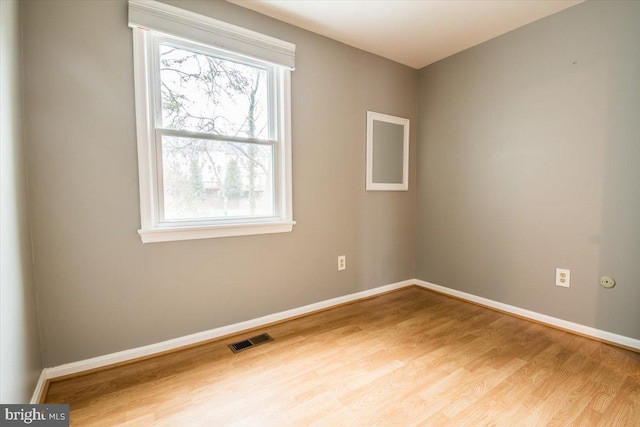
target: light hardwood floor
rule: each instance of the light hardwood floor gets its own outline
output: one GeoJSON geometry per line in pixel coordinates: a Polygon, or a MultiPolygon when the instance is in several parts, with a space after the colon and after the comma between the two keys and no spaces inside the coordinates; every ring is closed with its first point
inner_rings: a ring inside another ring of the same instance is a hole
{"type": "Polygon", "coordinates": [[[100,372],[51,383],[46,403],[71,403],[71,425],[192,426],[528,426],[640,426],[640,354],[543,326],[415,287],[405,289],[283,323],[259,331],[100,372]],[[234,355],[225,344],[268,331],[276,340],[234,355]]]}

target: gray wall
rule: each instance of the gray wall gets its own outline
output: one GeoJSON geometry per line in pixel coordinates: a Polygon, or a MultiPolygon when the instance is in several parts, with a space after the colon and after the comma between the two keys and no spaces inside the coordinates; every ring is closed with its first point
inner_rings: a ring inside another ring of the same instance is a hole
{"type": "MultiPolygon", "coordinates": [[[[172,1],[175,5],[295,43],[297,47],[296,70],[292,75],[293,103],[293,186],[294,218],[298,223],[292,233],[163,243],[142,244],[135,230],[140,227],[132,61],[132,34],[127,25],[126,1],[25,1],[24,10],[25,110],[34,252],[41,305],[40,310],[46,367],[153,343],[415,277],[415,163],[411,163],[410,192],[365,192],[365,141],[367,109],[416,120],[418,71],[224,2],[172,1]],[[347,254],[347,271],[337,272],[337,255],[347,254]]],[[[415,150],[416,128],[412,129],[411,151],[415,150]]]]}
{"type": "Polygon", "coordinates": [[[578,323],[640,339],[640,117],[640,2],[589,1],[426,67],[420,71],[416,269],[417,278],[578,323]],[[554,286],[555,267],[571,268],[571,289],[554,286]],[[613,275],[619,284],[608,291],[599,286],[600,275],[613,275]]]}
{"type": "Polygon", "coordinates": [[[0,403],[29,403],[42,366],[38,329],[27,206],[25,161],[21,130],[22,124],[20,82],[20,9],[18,1],[2,0],[0,6],[0,236],[0,332],[0,403]]]}
{"type": "Polygon", "coordinates": [[[396,123],[389,123],[378,120],[373,120],[372,127],[372,149],[373,153],[372,166],[372,183],[391,183],[402,184],[404,168],[404,126],[396,123]]]}

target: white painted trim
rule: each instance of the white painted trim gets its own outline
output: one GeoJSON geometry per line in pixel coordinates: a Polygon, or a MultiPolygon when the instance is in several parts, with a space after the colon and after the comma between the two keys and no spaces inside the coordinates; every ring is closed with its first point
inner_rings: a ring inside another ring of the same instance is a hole
{"type": "Polygon", "coordinates": [[[271,223],[255,223],[227,224],[215,226],[191,227],[182,227],[143,229],[137,230],[143,243],[149,243],[171,241],[201,239],[226,237],[250,235],[291,232],[295,221],[280,221],[271,223]]]}
{"type": "Polygon", "coordinates": [[[410,120],[408,119],[375,112],[367,111],[366,149],[366,191],[408,191],[409,163],[410,120]],[[403,174],[402,183],[381,183],[373,181],[373,172],[374,150],[373,137],[374,139],[373,124],[374,121],[386,122],[403,126],[403,174]]]}
{"type": "Polygon", "coordinates": [[[287,70],[280,70],[282,75],[280,80],[281,84],[279,100],[281,104],[278,109],[278,114],[283,114],[283,120],[279,120],[281,126],[280,131],[283,135],[278,138],[284,142],[279,150],[280,161],[284,161],[284,168],[278,168],[281,172],[280,185],[285,187],[279,191],[282,196],[280,211],[284,218],[289,220],[293,220],[293,200],[292,183],[293,179],[292,174],[292,130],[291,107],[291,72],[287,70]]]}
{"type": "Polygon", "coordinates": [[[225,326],[153,344],[67,364],[43,369],[42,373],[35,390],[32,400],[40,397],[46,380],[87,371],[152,355],[204,342],[217,338],[242,332],[317,311],[413,285],[417,285],[421,287],[499,310],[587,336],[603,340],[630,348],[640,350],[640,340],[589,327],[538,313],[420,280],[414,279],[399,282],[331,299],[254,319],[225,326]]]}
{"type": "Polygon", "coordinates": [[[579,324],[510,305],[449,288],[424,281],[416,279],[414,283],[419,286],[468,301],[499,310],[555,327],[572,332],[617,344],[633,349],[640,350],[640,340],[605,331],[579,324]]]}
{"type": "Polygon", "coordinates": [[[48,379],[48,369],[44,368],[41,372],[30,402],[32,404],[38,404],[42,396],[46,382],[48,379]]]}
{"type": "Polygon", "coordinates": [[[128,361],[203,342],[224,336],[238,333],[320,310],[330,308],[345,303],[373,296],[414,284],[414,280],[407,280],[323,301],[250,320],[181,337],[145,346],[67,364],[46,369],[46,378],[51,379],[107,366],[128,361]]]}
{"type": "Polygon", "coordinates": [[[154,207],[156,203],[154,189],[156,185],[152,165],[154,164],[156,155],[152,141],[153,130],[151,125],[153,121],[152,114],[153,106],[149,94],[153,93],[150,84],[150,75],[149,60],[147,52],[149,40],[143,30],[133,29],[133,53],[135,105],[136,115],[136,127],[138,158],[141,229],[151,229],[157,221],[155,214],[156,210],[154,207]]]}
{"type": "Polygon", "coordinates": [[[130,27],[147,29],[195,41],[249,57],[292,69],[295,69],[295,44],[250,30],[170,5],[151,0],[128,0],[128,19],[130,27]]]}

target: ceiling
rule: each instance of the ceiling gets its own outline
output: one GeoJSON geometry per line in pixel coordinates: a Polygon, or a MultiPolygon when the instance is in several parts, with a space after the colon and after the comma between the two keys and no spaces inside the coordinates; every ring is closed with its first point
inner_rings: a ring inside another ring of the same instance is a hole
{"type": "Polygon", "coordinates": [[[390,59],[417,69],[534,21],[582,2],[584,0],[227,0],[233,3],[358,48],[390,59]]]}

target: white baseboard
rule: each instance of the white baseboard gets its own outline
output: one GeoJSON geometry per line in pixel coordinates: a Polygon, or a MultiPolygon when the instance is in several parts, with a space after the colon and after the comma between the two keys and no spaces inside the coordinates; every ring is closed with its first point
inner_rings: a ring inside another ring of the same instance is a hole
{"type": "Polygon", "coordinates": [[[416,279],[414,283],[420,286],[431,290],[502,311],[572,332],[623,346],[631,349],[640,350],[640,340],[620,335],[564,320],[506,304],[453,289],[416,279]]]}
{"type": "Polygon", "coordinates": [[[32,401],[39,399],[44,387],[46,380],[83,372],[148,356],[196,344],[221,337],[238,333],[320,310],[384,293],[412,285],[416,285],[448,295],[552,326],[640,351],[640,340],[620,335],[567,321],[463,292],[415,279],[395,283],[356,293],[327,300],[297,308],[193,334],[145,346],[109,354],[45,369],[43,370],[33,395],[32,401]]]}
{"type": "Polygon", "coordinates": [[[109,354],[45,369],[43,372],[47,379],[51,379],[120,363],[196,344],[224,336],[238,333],[313,312],[342,304],[377,295],[414,284],[415,280],[407,280],[331,299],[289,310],[197,333],[145,346],[109,354]]]}
{"type": "Polygon", "coordinates": [[[41,372],[30,402],[32,404],[38,404],[42,396],[44,390],[45,384],[48,378],[47,373],[47,368],[44,368],[41,372]]]}

